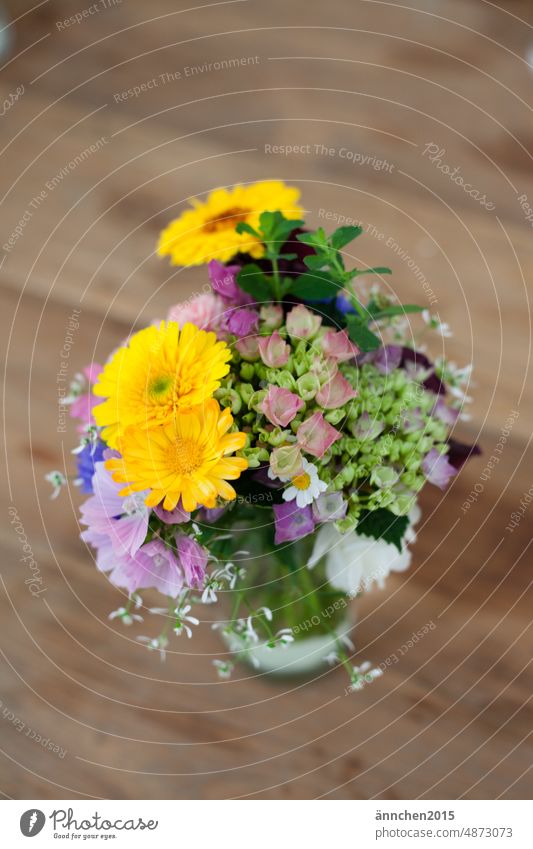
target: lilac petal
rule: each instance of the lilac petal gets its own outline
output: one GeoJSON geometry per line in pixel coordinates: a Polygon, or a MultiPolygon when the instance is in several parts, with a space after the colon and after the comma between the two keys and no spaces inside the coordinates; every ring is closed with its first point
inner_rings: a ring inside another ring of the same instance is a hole
{"type": "Polygon", "coordinates": [[[303,508],[299,508],[292,502],[281,504],[277,504],[273,505],[275,517],[275,544],[299,539],[314,531],[315,525],[310,504],[303,508]]]}
{"type": "Polygon", "coordinates": [[[148,511],[144,514],[135,513],[129,516],[123,516],[122,518],[111,523],[112,533],[112,540],[113,546],[118,553],[127,553],[133,556],[144,542],[148,528],[148,511]]]}
{"type": "Polygon", "coordinates": [[[180,534],[176,537],[177,551],[180,565],[184,572],[186,581],[189,586],[200,590],[204,586],[206,568],[208,556],[207,550],[193,539],[185,534],[180,534]]]}
{"type": "Polygon", "coordinates": [[[386,375],[399,367],[402,357],[402,347],[395,345],[386,345],[377,350],[374,360],[374,363],[376,367],[381,373],[386,375]]]}
{"type": "Polygon", "coordinates": [[[190,520],[190,513],[183,509],[181,499],[174,510],[168,511],[159,505],[153,508],[156,516],[163,522],[170,525],[179,524],[186,522],[190,520]]]}
{"type": "Polygon", "coordinates": [[[450,464],[446,455],[441,454],[437,449],[433,448],[426,456],[422,462],[422,468],[427,480],[442,489],[446,488],[450,480],[458,471],[450,464]]]}
{"type": "Polygon", "coordinates": [[[317,499],[313,502],[312,509],[314,519],[318,523],[335,521],[344,518],[346,514],[348,504],[344,499],[341,492],[320,493],[317,499]]]}

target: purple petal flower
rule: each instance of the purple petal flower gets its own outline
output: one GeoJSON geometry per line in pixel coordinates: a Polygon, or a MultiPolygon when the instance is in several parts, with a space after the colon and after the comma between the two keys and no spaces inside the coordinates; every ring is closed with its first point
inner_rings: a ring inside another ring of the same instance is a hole
{"type": "Polygon", "coordinates": [[[94,494],[80,507],[82,523],[88,526],[93,531],[109,536],[117,554],[135,554],[146,538],[150,512],[144,501],[147,491],[124,497],[118,494],[124,485],[114,482],[103,462],[97,462],[92,481],[94,494]]]}
{"type": "Polygon", "coordinates": [[[455,424],[459,415],[459,411],[449,406],[443,398],[442,396],[437,396],[436,401],[431,414],[442,422],[451,426],[455,424]]]}
{"type": "Polygon", "coordinates": [[[180,500],[175,509],[171,511],[166,511],[160,504],[153,508],[154,512],[159,519],[166,524],[172,525],[186,522],[190,520],[190,513],[183,509],[181,499],[180,500]]]}
{"type": "Polygon", "coordinates": [[[81,491],[85,494],[93,494],[92,479],[95,472],[95,463],[103,461],[103,454],[106,447],[105,443],[99,440],[93,443],[87,443],[83,449],[77,455],[77,470],[81,491]]]}
{"type": "Polygon", "coordinates": [[[236,277],[240,270],[240,265],[232,265],[226,266],[216,260],[213,260],[208,263],[208,272],[213,291],[220,296],[227,302],[237,306],[245,305],[253,302],[253,299],[239,287],[236,281],[236,277]]]}
{"type": "Polygon", "coordinates": [[[352,434],[357,438],[363,440],[373,440],[377,438],[385,428],[384,422],[371,418],[368,412],[363,412],[351,428],[352,434]]]}
{"type": "Polygon", "coordinates": [[[227,508],[225,507],[213,508],[201,508],[197,514],[196,513],[196,518],[198,522],[214,523],[225,513],[227,508]]]}
{"type": "Polygon", "coordinates": [[[166,596],[176,597],[183,587],[184,581],[184,575],[175,553],[159,539],[154,539],[137,551],[134,558],[123,559],[111,573],[110,579],[114,584],[128,589],[130,593],[142,588],[153,588],[158,590],[166,596]]]}
{"type": "Polygon", "coordinates": [[[184,573],[187,585],[196,589],[200,589],[204,586],[206,567],[208,558],[208,554],[207,550],[192,538],[184,534],[180,534],[176,536],[177,551],[179,562],[184,573]]]}
{"type": "Polygon", "coordinates": [[[241,309],[225,311],[223,324],[225,330],[239,338],[248,337],[258,329],[259,314],[256,310],[248,308],[241,308],[241,309]]]}
{"type": "Polygon", "coordinates": [[[386,375],[399,367],[402,359],[403,351],[402,347],[397,345],[385,345],[378,349],[374,356],[374,364],[381,373],[386,375]]]}
{"type": "Polygon", "coordinates": [[[282,504],[277,504],[273,505],[275,517],[275,544],[279,544],[285,542],[299,539],[314,531],[315,525],[310,504],[303,508],[298,508],[293,501],[282,504]]]}
{"type": "Polygon", "coordinates": [[[458,472],[449,462],[447,456],[440,453],[437,449],[433,448],[426,456],[422,462],[422,469],[428,481],[441,489],[445,489],[451,478],[458,472]]]}

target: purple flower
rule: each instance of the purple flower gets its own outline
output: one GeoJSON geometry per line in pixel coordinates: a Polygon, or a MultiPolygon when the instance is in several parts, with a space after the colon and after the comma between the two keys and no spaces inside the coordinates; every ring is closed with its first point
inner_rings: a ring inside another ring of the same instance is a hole
{"type": "Polygon", "coordinates": [[[185,576],[186,583],[191,587],[197,589],[203,588],[205,576],[208,554],[207,550],[192,538],[184,534],[176,535],[177,552],[180,564],[185,576]]]}
{"type": "Polygon", "coordinates": [[[317,499],[313,502],[312,509],[314,518],[317,523],[328,522],[339,520],[345,517],[347,509],[347,503],[344,499],[341,492],[326,492],[320,494],[317,499]]]}
{"type": "Polygon", "coordinates": [[[459,415],[459,411],[449,406],[441,396],[437,396],[431,415],[443,422],[451,426],[455,424],[459,415]]]}
{"type": "Polygon", "coordinates": [[[93,532],[109,536],[114,549],[118,555],[125,554],[133,555],[143,543],[146,537],[150,512],[144,501],[148,491],[136,493],[125,498],[117,494],[124,486],[113,481],[103,462],[97,462],[92,480],[94,494],[81,506],[81,521],[93,532]]]}
{"type": "Polygon", "coordinates": [[[93,494],[92,480],[95,470],[95,463],[103,461],[103,454],[106,447],[105,443],[99,440],[93,443],[87,443],[82,450],[77,455],[77,470],[81,491],[85,494],[93,494]]]}
{"type": "Polygon", "coordinates": [[[226,266],[216,260],[211,260],[208,264],[208,272],[213,291],[222,297],[225,301],[237,306],[245,305],[253,302],[253,299],[239,287],[236,281],[236,277],[240,270],[240,265],[232,265],[226,266]]]}
{"type": "Polygon", "coordinates": [[[288,502],[283,504],[277,504],[273,505],[275,517],[275,544],[279,544],[285,542],[299,539],[314,531],[315,526],[311,506],[308,505],[303,508],[299,508],[292,502],[288,502]]]}
{"type": "Polygon", "coordinates": [[[154,588],[167,596],[176,597],[183,587],[184,581],[184,575],[175,553],[160,539],[154,539],[138,550],[133,558],[122,559],[113,570],[109,579],[117,586],[125,588],[131,593],[144,588],[154,588]]]}
{"type": "Polygon", "coordinates": [[[357,439],[364,440],[373,440],[377,438],[385,428],[384,422],[371,417],[367,412],[363,412],[351,428],[352,433],[357,439]]]}
{"type": "Polygon", "coordinates": [[[399,368],[403,354],[403,350],[401,346],[395,345],[385,345],[378,349],[374,356],[373,362],[377,369],[383,374],[387,375],[392,371],[399,368]]]}
{"type": "Polygon", "coordinates": [[[235,310],[227,310],[224,316],[224,329],[239,338],[248,337],[258,329],[259,314],[256,310],[248,308],[242,308],[235,310]]]}
{"type": "Polygon", "coordinates": [[[196,520],[200,522],[213,523],[217,521],[226,511],[227,508],[225,507],[213,508],[201,508],[199,512],[196,515],[196,520]]]}
{"type": "Polygon", "coordinates": [[[440,453],[436,448],[431,449],[422,462],[422,469],[428,481],[441,489],[445,489],[451,479],[458,471],[450,464],[446,455],[440,453]]]}
{"type": "Polygon", "coordinates": [[[158,505],[153,508],[154,512],[159,519],[166,524],[172,525],[179,524],[189,521],[191,514],[183,509],[181,499],[180,500],[175,509],[171,511],[165,510],[162,506],[158,505]]]}
{"type": "Polygon", "coordinates": [[[96,565],[100,571],[109,573],[109,580],[115,586],[126,590],[130,594],[142,588],[155,588],[167,595],[176,596],[184,585],[183,575],[175,554],[160,540],[153,540],[140,548],[133,556],[127,552],[117,553],[111,535],[95,531],[89,528],[79,536],[96,549],[96,565]]]}

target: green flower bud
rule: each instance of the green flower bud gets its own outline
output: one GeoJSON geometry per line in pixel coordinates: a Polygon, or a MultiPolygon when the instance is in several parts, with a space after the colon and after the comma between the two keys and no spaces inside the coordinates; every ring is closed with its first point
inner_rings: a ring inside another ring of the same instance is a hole
{"type": "Polygon", "coordinates": [[[248,403],[248,407],[258,413],[262,413],[261,405],[267,393],[267,390],[259,390],[254,392],[250,399],[248,403]]]}
{"type": "Polygon", "coordinates": [[[289,431],[282,429],[276,426],[273,430],[266,433],[266,440],[270,445],[275,446],[280,446],[287,442],[291,435],[289,431]]]}
{"type": "Polygon", "coordinates": [[[292,374],[288,370],[285,369],[281,370],[270,370],[272,374],[273,379],[268,382],[275,383],[280,387],[295,392],[297,388],[296,381],[292,374]]]}
{"type": "Polygon", "coordinates": [[[335,426],[345,418],[346,414],[343,408],[336,408],[338,409],[331,410],[324,414],[324,418],[331,424],[335,426]]]}
{"type": "Polygon", "coordinates": [[[231,411],[234,415],[238,413],[242,406],[242,400],[238,392],[233,389],[224,388],[220,387],[214,394],[214,396],[219,402],[222,407],[230,407],[231,411]]]}
{"type": "Polygon", "coordinates": [[[309,374],[304,374],[296,380],[297,392],[304,401],[309,401],[313,399],[320,388],[320,384],[318,379],[315,375],[309,374]]]}
{"type": "Polygon", "coordinates": [[[243,380],[248,381],[253,380],[255,373],[255,369],[252,363],[243,362],[240,370],[240,374],[243,380]]]}
{"type": "Polygon", "coordinates": [[[389,487],[398,481],[398,475],[396,471],[390,467],[386,466],[378,466],[372,470],[371,479],[371,483],[378,487],[389,487]]]}
{"type": "Polygon", "coordinates": [[[254,393],[254,387],[249,383],[242,383],[237,385],[237,390],[240,395],[242,400],[247,407],[254,393]]]}

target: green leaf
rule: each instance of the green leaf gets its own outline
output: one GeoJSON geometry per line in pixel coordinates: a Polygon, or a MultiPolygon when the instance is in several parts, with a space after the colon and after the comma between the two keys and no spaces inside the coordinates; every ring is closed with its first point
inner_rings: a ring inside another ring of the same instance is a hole
{"type": "Polygon", "coordinates": [[[372,267],[374,268],[360,269],[354,269],[350,272],[350,276],[352,279],[356,277],[371,273],[383,275],[384,274],[392,274],[391,268],[383,267],[372,267]]]}
{"type": "Polygon", "coordinates": [[[319,228],[315,231],[302,233],[296,235],[296,239],[301,242],[310,246],[329,248],[327,236],[323,228],[319,228]]]}
{"type": "Polygon", "coordinates": [[[259,267],[255,264],[248,264],[242,268],[237,277],[237,283],[239,287],[252,296],[259,302],[268,301],[272,300],[271,286],[267,278],[259,267]]]}
{"type": "Polygon", "coordinates": [[[292,231],[304,222],[298,220],[286,219],[279,210],[273,212],[269,211],[264,211],[260,216],[260,228],[264,243],[277,242],[284,243],[292,231]]]}
{"type": "Polygon", "coordinates": [[[337,250],[339,250],[359,236],[363,232],[363,228],[359,226],[345,226],[337,228],[331,236],[331,245],[337,250]]]}
{"type": "Polygon", "coordinates": [[[316,300],[329,299],[335,297],[339,290],[338,284],[335,283],[328,274],[319,272],[313,273],[305,273],[292,281],[289,292],[299,298],[306,300],[316,300]]]}
{"type": "Polygon", "coordinates": [[[360,349],[364,353],[375,350],[381,346],[381,340],[367,326],[359,316],[347,316],[346,321],[349,337],[360,349]]]}
{"type": "Polygon", "coordinates": [[[235,229],[238,234],[242,234],[247,233],[257,238],[261,238],[259,234],[251,225],[246,222],[240,222],[236,225],[235,229]]]}
{"type": "Polygon", "coordinates": [[[303,258],[303,262],[310,270],[315,271],[321,269],[327,262],[327,256],[315,254],[313,254],[303,258]]]}
{"type": "Polygon", "coordinates": [[[375,312],[372,312],[372,317],[374,321],[385,317],[393,317],[398,315],[402,315],[410,313],[417,313],[422,312],[425,308],[417,305],[409,304],[401,305],[392,306],[381,309],[377,308],[375,312]]]}
{"type": "Polygon", "coordinates": [[[407,528],[409,521],[408,516],[397,516],[390,511],[384,508],[380,508],[371,511],[367,510],[362,511],[361,516],[357,525],[357,533],[376,539],[382,539],[386,542],[393,544],[402,552],[402,540],[407,528]]]}

